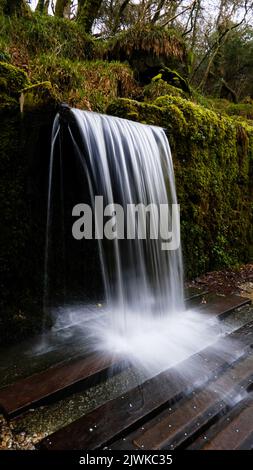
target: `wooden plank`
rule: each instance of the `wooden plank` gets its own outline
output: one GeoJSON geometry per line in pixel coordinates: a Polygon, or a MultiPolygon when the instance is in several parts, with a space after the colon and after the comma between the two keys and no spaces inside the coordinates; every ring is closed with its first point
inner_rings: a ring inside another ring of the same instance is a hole
{"type": "MultiPolygon", "coordinates": [[[[100,356],[90,356],[90,357],[66,363],[62,363],[41,372],[20,380],[0,390],[0,407],[8,418],[14,417],[28,409],[37,405],[44,401],[49,397],[53,397],[62,392],[69,393],[77,384],[93,377],[97,377],[103,373],[105,373],[112,364],[112,359],[100,356]]],[[[206,311],[212,315],[223,316],[229,312],[250,302],[249,299],[236,296],[229,296],[227,297],[215,297],[211,304],[206,304],[199,310],[204,313],[206,311]]],[[[116,365],[116,358],[114,358],[114,365],[116,365]]]]}
{"type": "Polygon", "coordinates": [[[68,389],[81,382],[88,380],[95,379],[100,374],[104,373],[112,366],[113,362],[111,358],[94,355],[74,361],[70,361],[59,364],[41,372],[20,380],[0,390],[0,406],[5,416],[9,418],[13,417],[26,410],[30,407],[40,403],[48,397],[52,397],[62,391],[68,389]]]}
{"type": "Polygon", "coordinates": [[[185,288],[185,301],[191,301],[196,299],[196,300],[201,298],[208,294],[208,291],[209,290],[196,287],[185,288]]]}
{"type": "MultiPolygon", "coordinates": [[[[56,432],[43,440],[39,447],[43,449],[74,449],[78,450],[85,449],[95,449],[101,447],[111,440],[117,438],[120,434],[138,423],[144,419],[149,419],[153,413],[157,413],[161,411],[162,407],[166,406],[180,398],[185,394],[189,393],[197,387],[202,386],[215,375],[230,366],[229,361],[222,358],[217,354],[211,354],[208,364],[204,353],[194,355],[194,365],[197,367],[193,367],[192,357],[182,362],[185,370],[189,370],[189,374],[190,380],[185,381],[175,370],[171,369],[162,373],[147,381],[139,387],[135,387],[124,395],[108,402],[100,406],[86,415],[56,432]]],[[[243,337],[245,348],[253,343],[253,322],[232,333],[229,338],[234,338],[243,337]]],[[[210,348],[206,348],[205,353],[209,357],[210,348]]]]}
{"type": "Polygon", "coordinates": [[[235,295],[223,296],[219,296],[217,295],[211,303],[208,303],[208,297],[207,299],[207,303],[202,306],[198,308],[198,312],[206,313],[208,314],[217,316],[219,319],[223,319],[227,317],[230,313],[236,309],[244,306],[251,303],[250,299],[235,295]]]}
{"type": "Polygon", "coordinates": [[[153,450],[167,448],[174,449],[193,436],[211,421],[222,413],[227,409],[229,403],[236,399],[237,395],[242,392],[241,386],[245,389],[248,384],[249,378],[252,379],[253,375],[253,356],[252,354],[239,361],[233,368],[229,368],[223,375],[213,382],[209,388],[198,391],[188,399],[181,403],[173,405],[145,424],[126,437],[109,446],[111,450],[122,449],[144,449],[153,450]]]}
{"type": "Polygon", "coordinates": [[[253,450],[253,430],[243,441],[237,448],[239,450],[253,450]]]}
{"type": "Polygon", "coordinates": [[[232,419],[226,420],[226,424],[209,442],[208,435],[205,444],[202,448],[204,450],[238,450],[251,435],[253,430],[253,398],[248,398],[242,403],[240,413],[232,419]]]}

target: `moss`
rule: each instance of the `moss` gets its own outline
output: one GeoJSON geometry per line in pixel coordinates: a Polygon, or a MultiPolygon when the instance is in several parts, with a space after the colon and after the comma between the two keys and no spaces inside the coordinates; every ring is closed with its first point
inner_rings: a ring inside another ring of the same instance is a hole
{"type": "Polygon", "coordinates": [[[15,108],[18,109],[18,100],[10,96],[6,93],[2,93],[1,91],[0,96],[0,109],[1,113],[2,111],[15,108]]]}
{"type": "Polygon", "coordinates": [[[191,91],[188,83],[187,80],[182,77],[178,72],[167,67],[165,67],[160,70],[158,75],[154,77],[153,77],[152,81],[156,81],[161,79],[174,87],[180,89],[186,93],[190,93],[191,91]]]}
{"type": "Polygon", "coordinates": [[[127,61],[133,69],[139,80],[143,83],[149,83],[150,79],[163,67],[170,67],[175,68],[180,71],[185,71],[188,67],[188,55],[186,45],[182,38],[174,29],[166,29],[159,26],[151,25],[137,25],[125,31],[121,32],[101,45],[101,51],[105,59],[114,60],[127,61]]]}
{"type": "Polygon", "coordinates": [[[10,60],[11,58],[9,53],[8,53],[4,50],[0,50],[0,61],[3,62],[10,62],[10,60]]]}
{"type": "Polygon", "coordinates": [[[144,87],[143,91],[144,99],[150,101],[152,101],[159,97],[166,95],[168,95],[187,98],[183,90],[169,84],[165,81],[160,78],[160,79],[153,81],[149,84],[144,87]]]}
{"type": "Polygon", "coordinates": [[[233,117],[238,121],[251,121],[248,123],[252,125],[253,117],[253,103],[249,100],[245,102],[239,103],[232,103],[226,99],[215,98],[211,97],[206,97],[193,90],[192,98],[193,98],[195,102],[205,107],[223,115],[233,117]]]}
{"type": "Polygon", "coordinates": [[[79,2],[77,17],[77,20],[79,24],[83,27],[85,31],[90,32],[91,32],[92,27],[93,23],[97,17],[98,15],[99,10],[101,6],[102,0],[87,0],[79,2]]]}
{"type": "Polygon", "coordinates": [[[1,0],[0,9],[7,15],[17,15],[17,16],[21,15],[25,15],[29,14],[29,10],[27,5],[25,1],[23,0],[1,0]]]}
{"type": "Polygon", "coordinates": [[[220,115],[182,98],[169,95],[158,98],[152,103],[141,103],[130,100],[118,100],[109,105],[108,112],[111,114],[140,121],[161,126],[166,128],[172,150],[177,185],[178,199],[181,206],[181,230],[187,277],[192,277],[206,271],[232,265],[249,260],[253,239],[252,223],[253,219],[253,190],[252,186],[253,170],[253,128],[246,123],[239,123],[228,117],[220,115]]]}
{"type": "Polygon", "coordinates": [[[229,103],[229,104],[225,110],[225,112],[229,115],[233,115],[242,117],[244,119],[253,120],[253,104],[249,103],[243,103],[233,104],[229,103]]]}
{"type": "Polygon", "coordinates": [[[42,107],[49,106],[53,107],[57,105],[58,99],[54,91],[50,82],[46,81],[32,85],[21,90],[20,101],[21,112],[30,110],[34,108],[37,110],[42,107]]]}
{"type": "Polygon", "coordinates": [[[71,61],[67,59],[57,58],[51,55],[42,55],[30,64],[32,80],[48,80],[51,82],[54,92],[59,100],[68,102],[72,106],[97,111],[104,112],[110,101],[117,97],[132,96],[136,93],[137,87],[136,83],[133,77],[133,74],[128,65],[115,62],[108,62],[99,60],[95,61],[71,61]]]}
{"type": "Polygon", "coordinates": [[[19,95],[20,90],[24,88],[30,84],[30,82],[26,73],[26,72],[8,63],[4,62],[0,62],[0,90],[6,92],[10,95],[19,95]]]}
{"type": "Polygon", "coordinates": [[[40,151],[38,140],[44,156],[49,154],[50,150],[41,138],[42,128],[48,126],[48,134],[44,140],[50,142],[51,128],[57,102],[53,93],[51,84],[47,82],[31,85],[25,72],[9,64],[0,63],[3,81],[0,96],[0,111],[1,125],[0,148],[0,210],[3,223],[0,235],[0,271],[1,285],[0,314],[0,332],[6,332],[0,335],[0,344],[40,330],[42,325],[41,293],[43,266],[43,260],[44,228],[41,215],[41,201],[34,203],[34,197],[38,183],[37,179],[41,176],[34,169],[37,156],[40,151]],[[25,114],[20,113],[19,97],[25,114]]]}
{"type": "Polygon", "coordinates": [[[51,53],[58,57],[64,57],[73,60],[82,60],[94,57],[94,40],[90,35],[86,34],[77,22],[73,22],[63,18],[55,17],[48,15],[43,15],[36,13],[31,13],[29,16],[21,17],[14,16],[10,18],[0,14],[0,48],[11,56],[11,60],[14,65],[29,65],[29,60],[44,53],[51,53]]]}
{"type": "Polygon", "coordinates": [[[127,57],[130,57],[136,50],[140,52],[151,53],[154,55],[168,58],[173,56],[182,61],[185,59],[186,49],[185,44],[179,34],[173,29],[165,29],[161,27],[152,25],[146,25],[144,26],[135,26],[125,31],[120,33],[113,38],[109,40],[107,47],[111,53],[117,56],[124,51],[127,57]]]}

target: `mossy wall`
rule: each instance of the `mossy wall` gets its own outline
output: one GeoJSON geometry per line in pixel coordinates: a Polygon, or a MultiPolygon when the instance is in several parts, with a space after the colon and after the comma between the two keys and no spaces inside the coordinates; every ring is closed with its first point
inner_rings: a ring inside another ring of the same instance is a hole
{"type": "Polygon", "coordinates": [[[45,222],[47,179],[51,129],[57,104],[49,84],[43,83],[31,86],[25,73],[19,69],[8,64],[0,63],[1,78],[0,91],[0,114],[1,124],[0,147],[0,208],[2,221],[0,236],[0,271],[1,287],[0,310],[0,345],[4,343],[18,341],[27,335],[41,330],[43,320],[41,296],[43,281],[45,222]]]}
{"type": "Polygon", "coordinates": [[[142,103],[131,100],[121,99],[114,101],[107,110],[108,114],[115,115],[149,124],[158,125],[166,128],[172,151],[176,178],[178,200],[181,206],[181,230],[185,264],[187,278],[192,277],[209,270],[229,266],[249,261],[253,242],[253,128],[246,124],[241,124],[229,118],[224,117],[182,98],[173,96],[163,96],[150,103],[142,103]]]}

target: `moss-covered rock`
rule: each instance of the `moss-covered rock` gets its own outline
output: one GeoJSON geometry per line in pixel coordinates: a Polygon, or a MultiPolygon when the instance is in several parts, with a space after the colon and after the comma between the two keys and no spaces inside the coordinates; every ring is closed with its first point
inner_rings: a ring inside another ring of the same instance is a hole
{"type": "Polygon", "coordinates": [[[171,85],[181,90],[186,93],[191,93],[190,87],[187,80],[181,76],[178,72],[167,67],[163,67],[159,72],[159,74],[154,77],[153,77],[152,81],[162,80],[171,85]]]}
{"type": "Polygon", "coordinates": [[[143,91],[144,99],[148,101],[153,101],[157,98],[166,95],[187,98],[186,94],[180,89],[170,84],[163,80],[163,79],[160,78],[156,80],[152,80],[150,84],[146,85],[143,89],[143,91]]]}
{"type": "Polygon", "coordinates": [[[47,82],[43,82],[36,84],[32,85],[21,90],[20,97],[20,106],[21,112],[27,111],[31,110],[35,108],[38,110],[42,107],[49,106],[55,107],[59,100],[50,82],[46,81],[47,82]]]}
{"type": "Polygon", "coordinates": [[[159,26],[151,25],[137,25],[118,34],[107,42],[107,46],[104,52],[104,56],[110,60],[128,61],[130,65],[134,70],[136,75],[142,83],[148,83],[153,76],[159,71],[161,67],[168,67],[175,68],[181,72],[188,69],[188,55],[186,45],[182,38],[174,29],[166,29],[159,26]]]}
{"type": "Polygon", "coordinates": [[[23,88],[29,86],[30,82],[27,75],[25,71],[6,62],[0,62],[0,92],[4,92],[11,96],[17,96],[23,88]]]}
{"type": "Polygon", "coordinates": [[[225,112],[229,115],[233,116],[237,116],[245,120],[245,119],[253,121],[253,104],[251,103],[243,103],[233,104],[229,103],[229,104],[225,110],[225,112]]]}
{"type": "Polygon", "coordinates": [[[34,81],[44,80],[49,81],[52,85],[54,93],[58,100],[66,102],[71,106],[100,112],[104,112],[110,101],[118,97],[132,97],[136,93],[137,87],[136,83],[133,77],[133,72],[127,64],[122,64],[118,62],[109,62],[100,60],[94,61],[86,61],[78,62],[60,58],[49,55],[42,55],[30,63],[31,75],[34,81]]]}
{"type": "Polygon", "coordinates": [[[181,206],[181,225],[182,239],[187,277],[193,277],[207,270],[229,266],[249,260],[249,255],[253,242],[253,190],[252,186],[253,170],[253,128],[246,124],[238,123],[228,117],[224,117],[180,97],[170,96],[165,96],[157,99],[152,103],[140,103],[136,101],[123,99],[115,101],[108,107],[108,113],[114,115],[150,124],[154,124],[166,128],[173,155],[177,186],[178,199],[181,206]]]}

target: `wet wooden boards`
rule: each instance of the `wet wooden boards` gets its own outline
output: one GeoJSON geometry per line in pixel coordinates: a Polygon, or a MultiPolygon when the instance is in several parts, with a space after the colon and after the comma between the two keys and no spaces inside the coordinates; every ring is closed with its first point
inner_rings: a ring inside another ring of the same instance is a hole
{"type": "Polygon", "coordinates": [[[211,315],[219,316],[219,319],[223,319],[227,317],[231,312],[236,309],[244,306],[251,303],[250,299],[240,297],[236,295],[222,296],[216,296],[214,297],[213,301],[202,306],[198,308],[198,312],[205,312],[211,315]]]}
{"type": "MultiPolygon", "coordinates": [[[[165,407],[169,408],[172,403],[192,392],[195,388],[199,388],[231,366],[231,359],[219,356],[219,344],[217,349],[209,348],[182,362],[184,371],[188,371],[187,380],[176,371],[172,369],[162,373],[127,392],[124,396],[121,396],[102,405],[86,415],[41,441],[40,449],[94,449],[105,446],[113,440],[115,441],[122,433],[131,432],[133,427],[142,426],[144,422],[152,419],[154,414],[159,414],[165,407]]],[[[229,335],[229,339],[240,339],[244,353],[253,342],[253,322],[246,325],[229,335]]]]}
{"type": "MultiPolygon", "coordinates": [[[[146,423],[144,427],[140,427],[123,439],[120,439],[110,446],[111,449],[138,449],[175,449],[191,439],[203,429],[207,424],[225,413],[228,408],[234,404],[242,392],[246,390],[248,383],[253,380],[253,353],[239,361],[232,367],[227,370],[207,387],[197,391],[180,403],[172,405],[170,409],[165,410],[154,418],[146,423]]],[[[203,444],[205,441],[203,436],[203,444]]]]}
{"type": "MultiPolygon", "coordinates": [[[[44,402],[47,398],[51,398],[64,391],[67,393],[73,391],[73,387],[79,383],[84,382],[88,379],[95,378],[106,372],[112,364],[112,360],[108,358],[93,356],[77,360],[59,364],[39,373],[34,374],[28,378],[22,379],[0,390],[0,407],[7,418],[12,418],[28,409],[44,402]]],[[[232,295],[227,297],[217,296],[212,297],[212,302],[205,304],[199,309],[202,313],[207,312],[214,316],[223,317],[235,309],[250,303],[250,300],[238,296],[232,295]]]]}
{"type": "Polygon", "coordinates": [[[241,400],[232,410],[211,426],[205,432],[200,434],[196,440],[186,448],[193,450],[237,450],[250,449],[253,445],[253,396],[249,396],[241,400]]]}
{"type": "Polygon", "coordinates": [[[112,359],[95,355],[91,355],[79,360],[65,362],[52,367],[44,371],[20,380],[0,390],[0,407],[6,417],[11,418],[33,406],[39,404],[48,397],[55,395],[63,390],[69,389],[78,383],[88,380],[95,379],[98,375],[106,372],[111,367],[113,363],[112,359]]]}
{"type": "MultiPolygon", "coordinates": [[[[34,374],[31,376],[20,380],[0,390],[0,407],[7,418],[12,418],[32,407],[44,403],[47,398],[51,398],[62,392],[68,393],[73,391],[73,387],[92,378],[98,378],[108,370],[112,364],[112,360],[108,358],[96,356],[89,356],[89,357],[73,361],[66,362],[59,364],[39,373],[34,374]]],[[[250,300],[237,296],[232,295],[227,297],[215,296],[210,303],[205,304],[199,309],[202,313],[207,312],[215,316],[222,318],[230,312],[251,302],[250,300]]]]}

